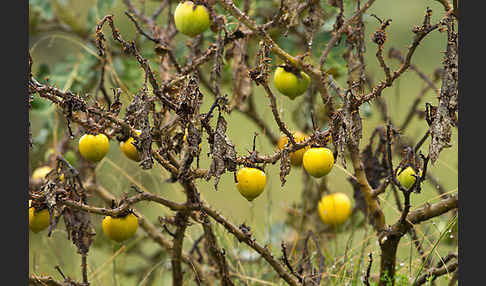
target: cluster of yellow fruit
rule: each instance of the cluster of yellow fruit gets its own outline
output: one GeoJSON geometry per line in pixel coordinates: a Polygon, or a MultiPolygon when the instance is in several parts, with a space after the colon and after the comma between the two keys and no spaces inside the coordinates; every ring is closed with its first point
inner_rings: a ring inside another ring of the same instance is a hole
{"type": "MultiPolygon", "coordinates": [[[[132,237],[135,233],[138,227],[138,218],[132,213],[123,216],[117,217],[106,216],[102,222],[102,227],[103,231],[108,238],[117,242],[122,242],[132,237]]],[[[29,200],[29,229],[35,233],[37,233],[45,229],[49,226],[50,222],[50,215],[46,207],[45,208],[38,210],[33,207],[31,200],[29,200]]]]}
{"type": "MultiPolygon", "coordinates": [[[[134,235],[138,227],[138,219],[132,212],[130,214],[118,217],[107,216],[103,219],[102,226],[104,233],[108,238],[118,242],[124,241],[134,235]]],[[[85,134],[80,138],[78,146],[80,154],[87,160],[91,162],[100,162],[109,151],[109,140],[107,136],[103,134],[91,135],[93,134],[85,134]]],[[[37,233],[47,228],[50,222],[50,216],[47,209],[36,210],[31,205],[31,201],[29,201],[29,227],[33,232],[37,233]]],[[[141,156],[136,148],[133,144],[135,138],[131,137],[125,141],[120,143],[120,148],[124,155],[130,159],[137,162],[141,160],[141,156]]],[[[43,180],[48,173],[53,169],[48,166],[43,166],[35,170],[32,175],[32,179],[38,181],[43,180]]],[[[60,177],[61,181],[65,180],[63,173],[60,177]]],[[[136,132],[139,136],[142,132],[137,130],[136,132]]]]}
{"type": "MultiPolygon", "coordinates": [[[[330,173],[333,167],[334,163],[334,157],[332,152],[330,149],[323,147],[313,147],[307,146],[289,154],[290,160],[293,166],[303,166],[307,173],[313,177],[320,178],[330,173]]],[[[301,143],[308,139],[306,135],[298,131],[293,133],[293,136],[296,143],[301,143]]],[[[277,146],[281,151],[288,143],[288,139],[286,136],[282,136],[278,142],[277,146]]]]}
{"type": "MultiPolygon", "coordinates": [[[[83,158],[91,162],[98,162],[105,157],[109,150],[109,141],[108,137],[104,134],[101,133],[96,135],[90,134],[86,134],[81,137],[78,145],[79,151],[83,158]]],[[[141,159],[141,155],[133,144],[135,140],[132,136],[125,141],[120,143],[120,148],[124,155],[128,158],[134,161],[139,162],[141,159]]],[[[141,134],[141,130],[136,130],[137,135],[141,134]]]]}
{"type": "MultiPolygon", "coordinates": [[[[319,178],[329,174],[334,164],[334,157],[332,151],[327,148],[321,147],[314,148],[307,146],[289,154],[291,164],[294,166],[299,166],[303,165],[307,173],[314,177],[319,178]]],[[[347,220],[351,213],[351,202],[345,193],[334,193],[323,197],[318,204],[318,211],[320,216],[324,223],[335,226],[342,224],[347,220]]],[[[238,190],[248,201],[252,201],[262,193],[266,185],[266,175],[262,170],[250,167],[244,167],[239,170],[236,176],[237,182],[236,186],[238,190]]],[[[293,134],[295,142],[299,143],[303,142],[307,139],[306,135],[300,132],[296,132],[293,134]]],[[[284,136],[279,140],[277,145],[279,149],[283,149],[288,143],[288,138],[284,136]]]]}
{"type": "MultiPolygon", "coordinates": [[[[174,17],[175,25],[178,31],[187,36],[194,37],[206,31],[211,26],[211,21],[208,9],[203,5],[197,5],[191,1],[179,2],[174,12],[174,17]]],[[[275,70],[274,79],[274,83],[277,89],[283,94],[293,100],[304,93],[307,89],[311,81],[309,76],[304,71],[293,71],[289,68],[285,66],[280,66],[275,70]]]]}
{"type": "MultiPolygon", "coordinates": [[[[334,157],[332,152],[330,149],[323,147],[313,147],[307,146],[289,154],[291,164],[295,166],[300,166],[302,165],[308,174],[316,178],[320,178],[330,173],[334,164],[334,157]]],[[[339,225],[345,222],[351,213],[351,202],[345,193],[334,193],[323,197],[322,197],[318,204],[318,212],[324,223],[335,226],[339,225]]],[[[304,134],[298,131],[293,134],[294,140],[298,143],[304,142],[308,137],[304,134]]],[[[286,136],[282,136],[277,145],[280,150],[284,148],[288,143],[288,139],[286,136]]]]}

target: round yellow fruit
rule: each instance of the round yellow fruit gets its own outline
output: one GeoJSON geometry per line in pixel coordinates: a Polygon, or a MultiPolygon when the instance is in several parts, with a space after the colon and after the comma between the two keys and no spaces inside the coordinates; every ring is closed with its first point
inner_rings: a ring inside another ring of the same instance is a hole
{"type": "Polygon", "coordinates": [[[186,1],[178,4],[174,12],[174,19],[177,30],[183,34],[188,35],[186,36],[194,37],[203,32],[211,25],[211,21],[209,15],[209,13],[206,7],[202,5],[196,5],[191,1],[186,1]]]}
{"type": "Polygon", "coordinates": [[[122,217],[118,217],[114,218],[110,216],[105,217],[102,222],[102,227],[105,234],[108,238],[117,242],[122,242],[132,237],[135,233],[138,227],[138,218],[132,213],[122,217]]]}
{"type": "Polygon", "coordinates": [[[46,175],[50,172],[51,172],[52,168],[48,166],[42,166],[37,168],[32,172],[32,176],[31,176],[33,181],[41,181],[45,179],[46,175]]]}
{"type": "MultiPolygon", "coordinates": [[[[396,175],[397,175],[397,179],[400,183],[405,189],[410,189],[413,185],[415,183],[416,177],[415,178],[416,173],[413,168],[409,166],[410,167],[405,168],[401,173],[401,168],[398,169],[396,175]]],[[[418,176],[420,176],[422,172],[420,170],[418,176]]]]}
{"type": "MultiPolygon", "coordinates": [[[[289,154],[291,164],[295,166],[301,166],[304,153],[309,149],[309,145],[305,147],[300,149],[289,154]]],[[[298,131],[293,133],[294,140],[298,143],[304,142],[307,138],[307,136],[301,132],[298,131]]],[[[282,136],[279,140],[277,144],[278,147],[281,151],[287,145],[288,141],[288,140],[287,136],[282,136]]]]}
{"type": "MultiPolygon", "coordinates": [[[[133,137],[128,138],[125,142],[120,142],[120,148],[124,154],[125,156],[134,161],[139,162],[141,159],[141,155],[138,151],[133,143],[135,141],[133,137]]],[[[140,130],[136,130],[137,135],[138,135],[142,134],[140,130]]]]}
{"type": "Polygon", "coordinates": [[[103,134],[94,135],[90,134],[85,134],[80,138],[78,148],[79,146],[79,151],[82,156],[87,160],[91,162],[99,162],[108,153],[109,149],[109,140],[107,136],[103,134]]]}
{"type": "Polygon", "coordinates": [[[339,225],[345,222],[349,217],[351,213],[351,202],[347,195],[343,193],[334,193],[322,197],[318,204],[318,211],[320,216],[324,223],[335,226],[339,225]]]}
{"type": "Polygon", "coordinates": [[[238,190],[248,201],[252,201],[257,197],[263,192],[266,185],[266,177],[265,173],[261,170],[254,168],[245,167],[240,169],[237,173],[236,178],[237,176],[237,182],[236,186],[238,190]]]}
{"type": "Polygon", "coordinates": [[[43,209],[39,211],[36,212],[34,207],[31,207],[31,202],[29,199],[29,229],[35,233],[37,233],[45,229],[49,226],[50,222],[50,217],[49,213],[47,209],[43,209]]]}
{"type": "Polygon", "coordinates": [[[291,72],[286,71],[283,67],[277,67],[274,76],[274,84],[278,91],[292,99],[292,100],[301,95],[306,91],[310,83],[310,78],[307,74],[300,70],[300,77],[291,72]]]}
{"type": "Polygon", "coordinates": [[[334,157],[332,152],[330,149],[323,147],[316,148],[311,148],[304,153],[303,158],[303,165],[308,174],[314,177],[319,178],[324,176],[328,174],[332,170],[334,163],[334,157]]]}

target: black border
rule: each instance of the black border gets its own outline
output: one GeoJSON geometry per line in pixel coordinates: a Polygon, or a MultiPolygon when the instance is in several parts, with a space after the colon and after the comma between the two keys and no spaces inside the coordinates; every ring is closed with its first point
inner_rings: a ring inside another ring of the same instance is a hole
{"type": "MultiPolygon", "coordinates": [[[[7,182],[8,186],[3,185],[1,215],[4,225],[2,239],[4,262],[10,264],[3,271],[2,284],[18,285],[28,277],[28,222],[26,205],[28,194],[28,156],[29,150],[27,138],[28,129],[27,85],[28,55],[28,1],[8,1],[3,4],[2,31],[2,53],[3,57],[2,94],[4,101],[2,105],[2,144],[4,172],[2,182],[7,182]]],[[[458,0],[459,6],[459,132],[459,213],[459,285],[482,285],[484,266],[481,262],[484,258],[484,238],[482,232],[484,226],[483,215],[486,192],[481,181],[475,182],[474,178],[483,178],[485,161],[477,155],[483,155],[485,148],[482,138],[484,134],[484,99],[486,95],[484,90],[485,72],[483,65],[485,49],[482,43],[485,33],[483,18],[486,10],[474,4],[483,4],[483,1],[472,1],[458,0]]]]}
{"type": "Polygon", "coordinates": [[[3,104],[0,104],[2,125],[2,148],[3,152],[2,161],[3,165],[2,180],[2,201],[0,209],[0,216],[3,222],[2,233],[2,244],[3,267],[1,284],[9,285],[28,285],[28,270],[29,262],[27,201],[28,197],[28,155],[29,149],[27,137],[28,133],[28,62],[27,58],[28,52],[28,26],[29,6],[28,1],[11,1],[2,3],[2,16],[0,22],[3,31],[1,48],[2,62],[2,75],[1,80],[3,104]]]}

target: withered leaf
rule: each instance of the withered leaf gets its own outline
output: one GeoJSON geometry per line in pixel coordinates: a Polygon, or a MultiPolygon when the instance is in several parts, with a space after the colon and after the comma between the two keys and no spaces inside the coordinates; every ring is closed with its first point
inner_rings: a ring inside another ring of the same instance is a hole
{"type": "Polygon", "coordinates": [[[233,96],[231,100],[230,106],[230,110],[241,105],[251,93],[251,81],[248,72],[248,67],[246,61],[248,55],[246,51],[247,43],[247,39],[242,39],[242,40],[235,42],[233,50],[233,96]]]}
{"type": "Polygon", "coordinates": [[[347,140],[346,137],[346,127],[344,123],[342,110],[338,110],[331,116],[330,127],[332,139],[332,143],[341,155],[341,161],[344,167],[346,166],[346,160],[345,162],[344,152],[347,140]]]}
{"type": "Polygon", "coordinates": [[[236,153],[234,144],[231,141],[226,135],[227,123],[223,116],[219,113],[217,124],[212,140],[208,141],[212,141],[211,148],[211,154],[213,159],[209,168],[209,170],[206,176],[206,180],[208,180],[212,177],[215,177],[214,185],[216,189],[218,185],[221,175],[227,170],[231,172],[236,171],[236,153]]]}
{"type": "Polygon", "coordinates": [[[186,140],[187,144],[183,150],[183,158],[181,162],[181,166],[179,170],[179,176],[178,174],[179,179],[187,177],[188,172],[193,161],[194,161],[194,157],[198,155],[199,151],[199,144],[201,141],[201,131],[194,126],[194,124],[190,124],[187,128],[188,132],[187,133],[186,140]]]}
{"type": "Polygon", "coordinates": [[[271,58],[269,57],[271,48],[268,43],[263,40],[259,42],[259,46],[257,54],[255,59],[256,63],[254,68],[250,69],[248,72],[249,77],[258,85],[262,85],[266,84],[268,76],[270,72],[270,68],[271,58]]]}
{"type": "Polygon", "coordinates": [[[280,174],[281,186],[283,187],[286,182],[286,176],[290,173],[291,167],[289,153],[287,149],[283,149],[282,151],[281,149],[280,166],[280,174]]]}
{"type": "Polygon", "coordinates": [[[144,169],[151,169],[153,165],[152,150],[152,140],[149,119],[150,112],[154,110],[155,106],[152,98],[147,97],[146,90],[143,90],[135,96],[126,110],[125,121],[143,132],[138,137],[134,138],[135,140],[133,144],[141,154],[141,160],[140,165],[144,169]]]}
{"type": "Polygon", "coordinates": [[[456,114],[458,106],[458,57],[457,34],[454,30],[454,19],[451,14],[446,20],[448,36],[448,41],[447,48],[444,59],[444,70],[437,109],[435,116],[430,127],[431,141],[429,148],[429,154],[432,165],[434,164],[438,157],[440,152],[444,149],[453,146],[450,144],[452,133],[452,127],[457,125],[456,114]]]}
{"type": "Polygon", "coordinates": [[[64,220],[67,232],[68,232],[68,239],[71,239],[73,243],[78,249],[78,253],[83,254],[87,254],[91,245],[93,241],[93,237],[96,233],[91,223],[90,216],[89,212],[81,211],[69,208],[65,208],[63,215],[64,220]]]}

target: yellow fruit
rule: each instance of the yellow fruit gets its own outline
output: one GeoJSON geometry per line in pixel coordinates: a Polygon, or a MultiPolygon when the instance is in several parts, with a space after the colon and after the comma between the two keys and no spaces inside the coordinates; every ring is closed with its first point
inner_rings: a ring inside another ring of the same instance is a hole
{"type": "Polygon", "coordinates": [[[318,204],[318,211],[320,216],[324,223],[335,226],[339,225],[343,223],[347,220],[351,213],[351,202],[347,195],[343,193],[335,193],[322,197],[318,204]]]}
{"type": "Polygon", "coordinates": [[[211,24],[211,22],[207,8],[202,5],[196,5],[191,1],[187,1],[179,3],[174,12],[174,19],[177,30],[183,34],[193,37],[205,31],[211,24]]]}
{"type": "Polygon", "coordinates": [[[131,213],[123,217],[118,217],[114,218],[110,216],[105,217],[102,222],[102,227],[105,234],[108,238],[117,242],[122,242],[132,237],[135,233],[138,227],[138,218],[132,213],[131,213]]]}
{"type": "Polygon", "coordinates": [[[44,180],[46,175],[50,172],[51,172],[52,168],[48,166],[42,166],[37,168],[33,171],[32,176],[31,175],[33,181],[40,181],[44,180]]]}
{"type": "Polygon", "coordinates": [[[49,226],[50,222],[50,217],[49,213],[47,209],[43,209],[37,212],[36,212],[34,207],[31,207],[31,202],[29,199],[29,229],[35,233],[37,233],[45,229],[49,226]]]}
{"type": "Polygon", "coordinates": [[[79,151],[82,156],[87,160],[93,162],[98,162],[108,153],[109,149],[109,140],[106,135],[102,134],[94,135],[89,134],[85,134],[80,138],[79,143],[79,151]]]}
{"type": "MultiPolygon", "coordinates": [[[[133,143],[135,141],[133,137],[128,138],[125,142],[120,142],[120,148],[125,155],[125,156],[134,161],[139,162],[141,159],[141,155],[138,151],[133,143]]],[[[140,130],[136,130],[137,135],[138,135],[142,134],[140,130]]]]}
{"type": "Polygon", "coordinates": [[[332,152],[330,149],[322,147],[317,148],[311,148],[304,153],[303,158],[303,164],[304,168],[307,172],[309,174],[314,177],[319,178],[324,176],[328,174],[332,170],[334,163],[334,157],[332,152]]]}
{"type": "Polygon", "coordinates": [[[264,172],[258,169],[254,168],[245,167],[240,169],[237,173],[236,178],[237,176],[237,182],[236,186],[238,190],[248,201],[252,201],[262,193],[266,185],[266,176],[264,172]]]}
{"type": "Polygon", "coordinates": [[[308,75],[301,71],[300,74],[300,78],[293,73],[287,71],[282,67],[277,67],[274,76],[274,83],[276,88],[283,94],[287,96],[292,99],[292,100],[301,95],[306,91],[310,83],[310,79],[308,75]]]}
{"type": "MultiPolygon", "coordinates": [[[[301,166],[302,164],[302,160],[304,153],[311,147],[307,146],[305,147],[300,149],[289,154],[291,164],[295,166],[301,166]]],[[[306,140],[307,136],[299,131],[298,131],[293,133],[294,140],[298,143],[300,143],[306,140]]],[[[278,148],[281,150],[285,147],[288,141],[288,140],[287,136],[282,136],[279,140],[277,144],[278,148]]]]}
{"type": "MultiPolygon", "coordinates": [[[[413,185],[414,184],[416,179],[414,176],[416,174],[412,167],[408,166],[410,167],[404,168],[406,169],[401,172],[401,168],[398,169],[396,175],[397,175],[397,179],[400,183],[405,189],[410,189],[413,185]]],[[[421,176],[422,172],[420,170],[418,176],[421,176]]]]}

